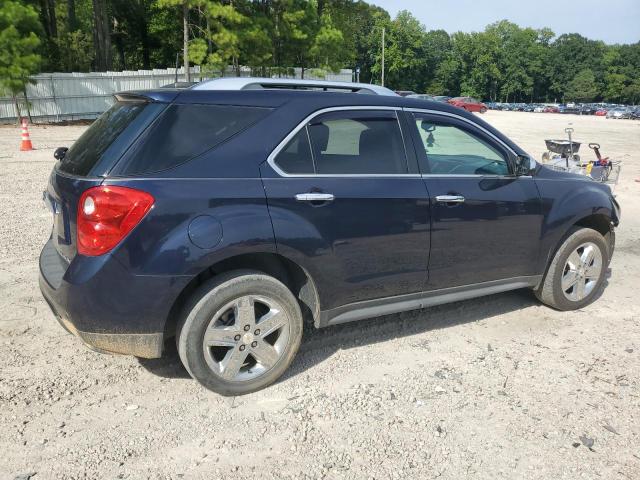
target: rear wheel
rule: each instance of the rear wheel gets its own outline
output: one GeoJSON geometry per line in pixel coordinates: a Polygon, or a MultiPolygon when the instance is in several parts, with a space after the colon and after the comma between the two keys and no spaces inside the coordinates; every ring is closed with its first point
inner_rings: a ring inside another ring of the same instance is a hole
{"type": "Polygon", "coordinates": [[[277,380],[291,363],[300,345],[303,321],[299,305],[295,297],[286,286],[271,276],[256,271],[234,271],[212,279],[200,287],[184,310],[183,318],[178,327],[177,344],[180,358],[192,377],[208,389],[223,395],[240,395],[260,390],[277,380]]]}
{"type": "Polygon", "coordinates": [[[558,250],[551,262],[542,284],[535,293],[539,300],[552,307],[561,310],[572,310],[584,307],[595,300],[603,287],[606,270],[609,260],[609,251],[604,237],[597,231],[587,228],[580,228],[576,227],[570,233],[558,250]]]}
{"type": "Polygon", "coordinates": [[[487,112],[487,108],[485,107],[483,107],[480,109],[480,113],[483,114],[487,112]]]}

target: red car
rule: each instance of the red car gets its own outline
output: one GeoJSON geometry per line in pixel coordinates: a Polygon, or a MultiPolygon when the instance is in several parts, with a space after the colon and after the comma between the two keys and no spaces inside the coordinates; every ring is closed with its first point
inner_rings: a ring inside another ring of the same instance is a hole
{"type": "Polygon", "coordinates": [[[486,105],[478,100],[471,97],[456,97],[448,100],[448,103],[457,107],[462,108],[470,112],[476,112],[485,113],[488,109],[486,105]]]}
{"type": "Polygon", "coordinates": [[[559,107],[555,106],[546,106],[544,109],[544,113],[559,113],[559,107]]]}
{"type": "Polygon", "coordinates": [[[599,108],[594,114],[594,115],[599,116],[606,116],[608,112],[608,110],[603,108],[599,108]]]}

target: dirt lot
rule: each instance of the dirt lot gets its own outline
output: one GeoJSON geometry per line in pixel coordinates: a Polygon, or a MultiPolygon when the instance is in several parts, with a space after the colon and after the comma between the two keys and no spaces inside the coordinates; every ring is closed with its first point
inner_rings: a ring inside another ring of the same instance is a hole
{"type": "Polygon", "coordinates": [[[189,379],[174,353],[165,359],[141,362],[133,358],[107,356],[89,351],[59,327],[39,293],[37,258],[50,230],[50,215],[42,205],[41,193],[53,164],[53,147],[70,144],[86,127],[33,127],[30,133],[37,151],[19,153],[19,130],[13,126],[0,129],[0,478],[62,479],[67,478],[334,478],[631,479],[640,479],[640,182],[640,122],[589,117],[490,111],[484,117],[540,159],[546,138],[559,136],[571,121],[578,140],[600,141],[606,154],[625,161],[622,180],[616,191],[624,213],[606,292],[596,303],[580,312],[560,313],[539,305],[527,290],[307,333],[294,366],[279,383],[264,391],[239,398],[223,398],[208,392],[189,379]]]}

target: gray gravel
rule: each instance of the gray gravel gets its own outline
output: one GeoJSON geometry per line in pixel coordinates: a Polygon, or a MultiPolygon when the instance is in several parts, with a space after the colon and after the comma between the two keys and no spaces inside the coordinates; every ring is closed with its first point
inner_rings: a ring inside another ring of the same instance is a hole
{"type": "MultiPolygon", "coordinates": [[[[623,158],[626,165],[618,192],[624,216],[607,289],[597,303],[578,312],[561,313],[539,305],[527,290],[305,333],[299,356],[282,380],[269,389],[244,397],[222,398],[201,388],[187,376],[173,348],[167,358],[145,361],[90,352],[57,325],[37,289],[37,258],[50,230],[50,216],[40,200],[52,164],[53,147],[70,143],[85,127],[38,127],[30,129],[36,152],[18,153],[19,128],[0,126],[0,452],[0,479],[57,479],[108,478],[389,479],[423,478],[640,479],[640,299],[640,184],[633,181],[639,177],[640,122],[571,116],[577,134],[586,141],[600,141],[608,154],[623,158]]],[[[565,116],[491,111],[485,117],[538,157],[544,145],[541,139],[557,136],[568,122],[565,116]]]]}

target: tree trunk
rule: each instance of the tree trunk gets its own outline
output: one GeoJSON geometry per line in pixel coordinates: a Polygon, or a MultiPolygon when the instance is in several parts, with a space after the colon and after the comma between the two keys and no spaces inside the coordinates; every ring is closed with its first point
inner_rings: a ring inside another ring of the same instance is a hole
{"type": "Polygon", "coordinates": [[[95,62],[94,67],[96,71],[108,71],[111,67],[111,43],[109,21],[105,0],[93,0],[94,14],[94,33],[95,62]]]}
{"type": "Polygon", "coordinates": [[[69,32],[75,32],[78,28],[77,16],[76,15],[75,0],[67,0],[67,24],[69,32]]]}
{"type": "Polygon", "coordinates": [[[51,36],[55,38],[57,37],[57,24],[55,8],[55,0],[47,0],[49,16],[50,28],[51,36]]]}
{"type": "Polygon", "coordinates": [[[185,0],[183,4],[183,58],[185,74],[185,78],[186,82],[190,82],[191,78],[189,66],[189,44],[188,46],[189,40],[188,22],[189,20],[189,8],[185,0]]]}
{"type": "Polygon", "coordinates": [[[150,69],[150,49],[148,31],[148,24],[145,18],[142,20],[141,37],[142,56],[143,64],[143,69],[148,70],[150,69]]]}
{"type": "Polygon", "coordinates": [[[22,117],[17,97],[15,94],[13,94],[13,98],[17,116],[17,124],[20,125],[21,121],[21,117],[22,117]]]}
{"type": "Polygon", "coordinates": [[[25,101],[25,106],[27,110],[27,115],[29,119],[29,123],[32,124],[33,122],[30,110],[30,106],[29,101],[27,95],[26,84],[24,84],[23,87],[23,93],[25,101]]]}

